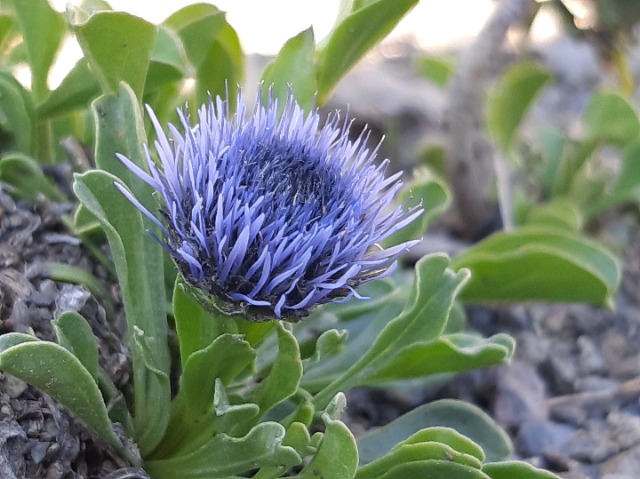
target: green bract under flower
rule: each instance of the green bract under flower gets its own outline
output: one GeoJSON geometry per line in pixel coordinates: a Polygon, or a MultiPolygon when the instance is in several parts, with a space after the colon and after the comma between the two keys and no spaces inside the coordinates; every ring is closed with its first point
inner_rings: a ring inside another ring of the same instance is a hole
{"type": "Polygon", "coordinates": [[[237,103],[239,111],[231,117],[227,102],[217,98],[200,108],[195,126],[179,111],[182,132],[170,124],[166,135],[150,107],[149,113],[158,137],[155,146],[160,162],[158,167],[145,147],[149,174],[120,154],[119,159],[138,176],[158,192],[161,199],[160,220],[144,207],[124,187],[118,187],[142,212],[159,226],[164,236],[162,242],[177,264],[185,281],[227,314],[241,313],[253,320],[276,318],[295,319],[307,315],[314,305],[359,296],[355,289],[362,284],[391,273],[397,257],[415,243],[410,241],[384,250],[377,244],[411,222],[423,211],[420,207],[406,211],[393,201],[401,185],[399,173],[385,178],[388,159],[379,164],[374,163],[376,152],[366,148],[367,135],[365,131],[354,142],[348,138],[350,122],[333,115],[321,127],[318,111],[306,115],[291,95],[280,115],[277,101],[270,96],[263,107],[259,95],[254,110],[248,113],[240,93],[237,103]]]}

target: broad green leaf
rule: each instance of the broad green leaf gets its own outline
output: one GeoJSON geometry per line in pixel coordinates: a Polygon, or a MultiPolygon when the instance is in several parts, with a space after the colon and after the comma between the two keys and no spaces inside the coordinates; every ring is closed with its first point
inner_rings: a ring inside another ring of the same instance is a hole
{"type": "Polygon", "coordinates": [[[611,92],[596,92],[592,97],[584,115],[584,124],[585,134],[588,139],[598,140],[612,143],[619,146],[623,146],[637,137],[640,132],[640,121],[638,114],[629,102],[619,93],[611,92]]]}
{"type": "Polygon", "coordinates": [[[226,98],[228,90],[228,99],[231,107],[235,107],[237,86],[242,82],[244,71],[244,56],[237,33],[226,21],[218,33],[215,42],[210,46],[202,63],[196,68],[196,104],[202,104],[208,101],[211,95],[219,95],[226,98]]]}
{"type": "Polygon", "coordinates": [[[368,51],[388,34],[406,14],[411,9],[417,4],[419,0],[377,0],[357,3],[353,5],[356,9],[340,20],[319,49],[316,68],[317,74],[318,100],[319,105],[324,104],[337,83],[364,55],[368,51]]]}
{"type": "Polygon", "coordinates": [[[485,454],[481,447],[467,437],[452,428],[446,427],[430,427],[421,430],[411,436],[392,449],[392,451],[401,445],[410,444],[417,444],[427,442],[437,442],[448,445],[457,451],[475,459],[478,469],[485,460],[485,454]]]}
{"type": "Polygon", "coordinates": [[[84,22],[73,25],[79,43],[95,74],[100,82],[105,93],[109,92],[114,93],[119,91],[121,81],[130,85],[137,98],[141,98],[143,91],[152,51],[157,33],[156,26],[140,18],[124,12],[101,11],[92,15],[84,22]]]}
{"type": "Polygon", "coordinates": [[[2,140],[0,147],[0,153],[5,153],[13,151],[18,151],[29,154],[35,151],[35,126],[33,100],[16,79],[9,72],[0,71],[0,133],[2,140]]]}
{"type": "MultiPolygon", "coordinates": [[[[358,289],[359,294],[370,299],[363,301],[351,301],[343,303],[330,303],[324,306],[320,311],[327,311],[339,317],[341,321],[347,321],[358,318],[367,313],[376,311],[389,302],[390,297],[395,291],[395,285],[389,278],[377,281],[371,282],[364,285],[358,289]]],[[[311,322],[311,319],[298,323],[293,327],[303,327],[311,322]]]]}
{"type": "Polygon", "coordinates": [[[497,147],[504,153],[511,150],[514,138],[526,113],[543,88],[551,79],[551,73],[536,63],[517,63],[504,73],[488,98],[487,109],[487,127],[497,147]]]}
{"type": "Polygon", "coordinates": [[[559,229],[568,232],[577,232],[581,230],[584,221],[583,216],[577,205],[571,199],[561,197],[553,200],[549,203],[538,205],[534,205],[528,212],[524,223],[529,226],[535,226],[554,229],[559,229]]]}
{"type": "Polygon", "coordinates": [[[15,34],[13,31],[16,23],[14,16],[6,12],[0,11],[0,55],[4,56],[4,52],[8,49],[7,45],[15,34]]]}
{"type": "Polygon", "coordinates": [[[539,300],[544,301],[583,302],[601,305],[609,304],[620,280],[620,268],[614,257],[601,246],[582,236],[548,228],[524,227],[514,231],[497,233],[484,240],[453,260],[453,268],[468,268],[472,273],[471,279],[461,294],[462,299],[471,302],[539,300]]]}
{"type": "Polygon", "coordinates": [[[12,185],[17,196],[36,202],[45,197],[53,201],[65,201],[67,198],[44,174],[39,164],[32,158],[26,155],[19,153],[14,153],[6,155],[0,159],[0,180],[12,185]]]}
{"type": "Polygon", "coordinates": [[[220,407],[231,408],[222,389],[243,370],[254,363],[255,352],[240,335],[223,334],[214,339],[209,346],[191,354],[183,365],[179,392],[172,404],[171,416],[165,437],[155,452],[153,457],[170,457],[184,453],[185,449],[194,450],[194,442],[198,447],[208,440],[217,429],[217,419],[228,411],[221,411],[220,407]]]}
{"type": "Polygon", "coordinates": [[[420,238],[425,233],[432,222],[449,207],[451,200],[449,191],[444,182],[437,178],[428,169],[419,169],[414,174],[413,178],[403,188],[401,192],[398,196],[398,201],[403,203],[406,209],[421,205],[424,211],[419,218],[415,220],[409,225],[391,236],[383,242],[386,247],[399,244],[403,242],[420,238]]]}
{"type": "Polygon", "coordinates": [[[169,417],[170,388],[169,383],[169,354],[167,340],[167,327],[164,300],[165,295],[162,274],[162,253],[159,247],[144,230],[141,214],[128,200],[115,189],[117,178],[104,171],[91,171],[75,177],[74,192],[83,205],[100,221],[108,239],[122,293],[129,333],[129,345],[132,353],[135,395],[136,439],[143,454],[153,449],[163,436],[169,417]]]}
{"type": "Polygon", "coordinates": [[[329,478],[336,479],[354,479],[358,463],[358,451],[354,437],[344,423],[337,419],[332,419],[329,414],[325,413],[321,416],[326,427],[319,448],[311,461],[298,476],[301,479],[329,478]]]}
{"type": "Polygon", "coordinates": [[[459,452],[447,445],[437,442],[432,441],[398,446],[386,455],[367,465],[360,467],[356,475],[356,479],[376,479],[384,475],[387,471],[392,470],[394,466],[416,462],[435,460],[447,460],[453,463],[464,465],[479,470],[481,469],[481,464],[476,458],[459,452]]]}
{"type": "Polygon", "coordinates": [[[234,321],[224,315],[215,316],[203,308],[185,289],[184,281],[179,274],[175,284],[172,304],[174,317],[180,348],[181,363],[185,365],[191,355],[210,346],[214,340],[224,333],[238,333],[237,328],[234,321]]]}
{"type": "Polygon", "coordinates": [[[237,33],[226,21],[225,14],[212,5],[202,4],[194,4],[186,7],[173,14],[165,21],[164,25],[176,32],[182,41],[186,54],[196,71],[196,104],[208,102],[209,94],[225,96],[228,87],[230,94],[230,101],[233,106],[235,100],[234,93],[243,76],[244,59],[237,33]]]}
{"type": "Polygon", "coordinates": [[[58,318],[53,321],[53,325],[56,335],[59,344],[76,356],[85,368],[97,382],[99,365],[98,360],[99,353],[95,337],[86,319],[78,313],[74,311],[68,311],[61,314],[58,318]]]}
{"type": "Polygon", "coordinates": [[[163,25],[172,30],[178,35],[182,42],[189,60],[196,67],[202,64],[208,53],[209,48],[216,40],[220,31],[225,24],[225,14],[212,5],[201,3],[197,3],[183,8],[174,13],[166,19],[163,25]]]}
{"type": "Polygon", "coordinates": [[[100,93],[100,85],[95,74],[90,69],[87,60],[83,58],[77,62],[65,77],[57,88],[50,93],[37,107],[37,112],[40,117],[45,118],[51,118],[57,116],[79,109],[87,107],[88,103],[100,93]]]}
{"type": "MultiPolygon", "coordinates": [[[[367,464],[383,456],[395,446],[417,433],[421,435],[424,428],[440,427],[452,428],[481,447],[488,461],[495,461],[504,460],[511,452],[511,445],[508,436],[489,416],[476,406],[460,401],[445,399],[420,406],[405,414],[387,425],[361,436],[357,441],[361,464],[367,464]]],[[[466,449],[466,453],[471,453],[471,449],[466,449]]]]}
{"type": "Polygon", "coordinates": [[[475,468],[449,461],[446,457],[441,460],[434,460],[416,461],[397,465],[376,479],[407,479],[411,478],[446,479],[490,479],[487,475],[475,468]]]}
{"type": "Polygon", "coordinates": [[[441,87],[446,87],[455,69],[454,63],[451,59],[439,57],[423,57],[418,62],[418,72],[424,77],[441,87]]]}
{"type": "Polygon", "coordinates": [[[558,476],[550,472],[538,469],[527,463],[516,461],[504,461],[506,462],[489,463],[484,465],[482,470],[492,479],[511,479],[515,478],[520,479],[559,479],[558,476]]]}
{"type": "Polygon", "coordinates": [[[429,342],[416,342],[399,350],[390,360],[380,367],[367,378],[367,383],[371,384],[424,377],[425,375],[466,371],[502,363],[509,361],[515,349],[515,343],[512,337],[505,334],[498,334],[486,339],[476,336],[460,333],[440,336],[437,340],[429,342]]]}
{"type": "Polygon", "coordinates": [[[32,88],[36,101],[44,98],[48,91],[47,83],[49,71],[65,33],[65,20],[63,14],[59,13],[52,9],[47,0],[31,0],[27,6],[20,0],[13,0],[14,10],[20,24],[30,68],[32,73],[32,88]]]}
{"type": "Polygon", "coordinates": [[[285,329],[281,322],[278,322],[276,327],[278,342],[278,353],[268,374],[249,395],[248,400],[259,405],[261,414],[264,414],[273,407],[296,393],[302,374],[302,363],[297,341],[291,332],[285,329]]]}
{"type": "Polygon", "coordinates": [[[155,479],[199,479],[236,477],[260,467],[279,466],[285,471],[301,462],[301,458],[293,448],[282,445],[286,430],[279,424],[267,421],[256,426],[243,437],[231,437],[225,434],[217,434],[204,445],[192,453],[166,459],[145,461],[145,469],[148,474],[155,479]]]}
{"type": "Polygon", "coordinates": [[[223,334],[215,339],[209,346],[190,355],[187,361],[183,366],[183,370],[180,381],[180,390],[176,400],[179,404],[184,403],[184,411],[187,416],[196,417],[205,413],[214,406],[215,379],[219,379],[223,385],[228,385],[242,370],[251,365],[255,358],[255,352],[245,340],[239,335],[223,334]]]}
{"type": "Polygon", "coordinates": [[[179,80],[188,76],[189,70],[188,60],[180,39],[174,30],[164,26],[160,26],[156,38],[154,47],[151,56],[151,62],[147,73],[145,87],[145,93],[151,92],[156,90],[167,83],[179,80]]]}
{"type": "Polygon", "coordinates": [[[444,329],[454,298],[468,277],[468,272],[462,271],[455,273],[448,268],[449,260],[445,255],[430,255],[422,258],[416,265],[416,278],[407,298],[404,308],[400,314],[386,324],[373,343],[353,365],[315,396],[314,403],[317,408],[323,407],[336,392],[345,390],[362,383],[401,348],[417,341],[428,341],[437,337],[444,329]]]}
{"type": "Polygon", "coordinates": [[[305,111],[309,111],[313,103],[317,89],[316,84],[314,65],[315,43],[313,29],[308,28],[286,42],[276,57],[265,69],[262,76],[264,99],[272,87],[273,96],[277,98],[282,109],[291,89],[297,101],[305,111]]]}
{"type": "Polygon", "coordinates": [[[307,369],[312,365],[321,361],[328,357],[334,356],[340,353],[344,348],[344,344],[347,338],[348,334],[346,330],[339,331],[334,329],[331,329],[323,332],[318,338],[315,344],[315,350],[312,356],[304,360],[303,363],[304,368],[307,369]]]}
{"type": "Polygon", "coordinates": [[[84,367],[78,358],[62,346],[50,342],[40,341],[31,336],[18,333],[8,333],[0,337],[0,368],[48,394],[62,405],[76,418],[86,425],[93,433],[112,446],[121,451],[123,446],[113,429],[98,387],[90,372],[84,367]]]}

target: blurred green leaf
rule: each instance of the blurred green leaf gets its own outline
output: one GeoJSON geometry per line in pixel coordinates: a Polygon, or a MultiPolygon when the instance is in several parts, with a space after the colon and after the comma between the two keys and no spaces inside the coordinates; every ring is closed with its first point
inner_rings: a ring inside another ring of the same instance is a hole
{"type": "MultiPolygon", "coordinates": [[[[108,238],[122,293],[124,306],[129,328],[129,344],[133,359],[134,370],[136,438],[143,455],[153,449],[161,439],[168,423],[170,394],[169,377],[169,358],[166,317],[164,309],[164,291],[161,249],[144,230],[141,214],[113,185],[119,179],[104,171],[94,170],[75,177],[74,192],[83,205],[99,220],[108,238]]],[[[114,139],[102,138],[107,144],[114,139]]]]}
{"type": "Polygon", "coordinates": [[[14,10],[20,24],[32,75],[32,90],[37,101],[43,99],[48,91],[48,74],[64,35],[66,23],[63,14],[59,13],[52,9],[47,0],[31,0],[27,8],[22,0],[13,0],[14,10]]]}
{"type": "Polygon", "coordinates": [[[637,137],[640,132],[640,121],[638,114],[632,106],[621,94],[614,92],[596,92],[592,97],[584,115],[584,124],[585,134],[588,139],[604,141],[623,147],[637,137]]]}
{"type": "Polygon", "coordinates": [[[484,338],[467,334],[458,333],[440,336],[437,340],[429,342],[415,342],[408,346],[399,349],[386,363],[381,366],[366,379],[369,384],[380,382],[392,381],[417,378],[432,374],[459,372],[480,368],[509,361],[515,349],[515,342],[511,337],[505,334],[499,334],[488,338],[484,338]]]}
{"type": "Polygon", "coordinates": [[[418,60],[418,71],[420,75],[441,87],[446,87],[455,69],[455,64],[451,59],[438,57],[425,57],[418,60]]]}
{"type": "Polygon", "coordinates": [[[416,461],[397,465],[376,479],[397,479],[418,478],[441,479],[490,479],[487,475],[475,468],[453,462],[444,457],[442,460],[434,460],[416,461]]]}
{"type": "Polygon", "coordinates": [[[577,205],[571,199],[561,197],[553,200],[549,203],[538,205],[534,205],[528,212],[524,223],[529,226],[534,226],[546,228],[559,229],[569,232],[577,232],[581,230],[584,221],[583,216],[577,205]]]}
{"type": "Polygon", "coordinates": [[[65,77],[57,88],[49,94],[43,102],[37,106],[37,113],[43,118],[49,118],[61,115],[82,108],[86,108],[91,100],[97,96],[100,92],[100,85],[95,75],[90,69],[86,60],[83,58],[77,62],[65,77]]]}
{"type": "Polygon", "coordinates": [[[353,2],[351,11],[343,17],[339,16],[337,24],[327,38],[323,41],[318,51],[317,68],[318,104],[323,105],[337,83],[356,63],[368,51],[389,33],[405,15],[411,9],[417,4],[419,0],[378,0],[353,2]]]}
{"type": "Polygon", "coordinates": [[[225,434],[217,434],[207,443],[192,453],[167,459],[146,461],[145,466],[146,472],[155,479],[193,479],[237,477],[257,468],[271,466],[281,466],[284,471],[301,462],[301,458],[293,448],[281,445],[286,431],[280,424],[269,422],[256,425],[245,437],[232,437],[225,434]]]}
{"type": "Polygon", "coordinates": [[[315,44],[313,29],[310,27],[287,41],[273,61],[267,65],[262,76],[264,99],[272,87],[274,97],[278,99],[280,107],[283,108],[291,88],[298,103],[308,112],[314,102],[314,98],[317,90],[314,66],[315,44]]]}
{"type": "Polygon", "coordinates": [[[600,195],[593,201],[585,205],[588,215],[592,216],[601,212],[613,206],[630,202],[640,202],[640,138],[636,138],[625,147],[622,158],[622,167],[615,183],[606,194],[600,195]]]}
{"type": "Polygon", "coordinates": [[[523,227],[515,231],[496,233],[454,259],[451,264],[455,268],[468,268],[473,275],[461,295],[462,300],[473,302],[538,300],[543,301],[581,302],[608,306],[620,280],[620,270],[616,259],[600,245],[582,236],[555,229],[530,227],[523,227]]]}
{"type": "MultiPolygon", "coordinates": [[[[453,429],[482,448],[487,461],[495,461],[504,460],[511,452],[510,440],[504,431],[485,413],[478,407],[461,401],[444,399],[420,406],[405,414],[387,425],[361,436],[357,441],[361,464],[368,464],[388,453],[393,447],[415,435],[419,439],[423,429],[435,427],[444,427],[453,429]]],[[[477,455],[470,446],[465,446],[464,453],[477,455]]]]}
{"type": "Polygon", "coordinates": [[[92,68],[92,72],[96,75],[105,93],[119,91],[120,82],[124,82],[130,85],[137,98],[141,99],[157,31],[156,26],[138,17],[123,12],[101,11],[91,15],[84,23],[77,23],[73,25],[79,43],[92,68]]]}
{"type": "Polygon", "coordinates": [[[35,126],[33,100],[29,94],[15,78],[7,72],[0,71],[0,152],[4,153],[14,151],[19,151],[29,155],[35,151],[35,126]]]}
{"type": "Polygon", "coordinates": [[[487,127],[497,147],[504,153],[508,152],[512,147],[512,143],[526,113],[543,88],[552,78],[550,72],[536,63],[516,63],[503,74],[487,100],[487,127]]]}
{"type": "Polygon", "coordinates": [[[520,479],[559,479],[558,476],[550,472],[538,469],[527,463],[516,461],[504,461],[506,462],[490,463],[484,465],[483,470],[491,479],[511,479],[515,478],[520,479]]]}
{"type": "Polygon", "coordinates": [[[383,245],[387,247],[420,238],[427,230],[430,224],[448,208],[451,202],[450,194],[446,184],[426,169],[419,169],[414,172],[413,177],[403,188],[398,197],[398,201],[405,205],[405,209],[421,205],[424,210],[420,217],[404,228],[384,240],[383,245]]]}
{"type": "Polygon", "coordinates": [[[41,200],[43,196],[53,201],[65,201],[67,198],[44,174],[38,163],[33,159],[25,155],[18,153],[6,155],[0,159],[0,180],[10,184],[14,189],[17,196],[36,202],[41,200]]]}
{"type": "Polygon", "coordinates": [[[50,342],[40,341],[34,337],[18,333],[8,333],[0,336],[0,368],[50,395],[101,439],[122,452],[123,446],[113,429],[98,387],[90,372],[85,368],[78,358],[62,346],[50,342]]]}

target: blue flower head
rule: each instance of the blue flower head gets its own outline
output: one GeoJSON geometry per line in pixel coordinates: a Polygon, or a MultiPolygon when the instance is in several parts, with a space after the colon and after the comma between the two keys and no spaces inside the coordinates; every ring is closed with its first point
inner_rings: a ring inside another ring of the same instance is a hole
{"type": "Polygon", "coordinates": [[[139,177],[159,193],[161,222],[120,185],[122,193],[160,228],[164,237],[161,241],[176,263],[183,277],[199,299],[228,314],[242,314],[254,322],[276,317],[293,321],[308,314],[314,305],[357,297],[356,288],[361,284],[384,277],[394,269],[397,257],[416,242],[408,242],[384,250],[378,243],[413,221],[423,210],[419,207],[407,210],[393,202],[402,184],[398,174],[385,178],[388,160],[375,164],[376,151],[368,151],[366,130],[354,142],[348,136],[350,121],[330,115],[323,127],[317,110],[306,115],[291,94],[280,113],[277,100],[270,94],[264,107],[259,94],[252,114],[248,112],[239,93],[237,113],[231,117],[228,103],[217,97],[198,111],[198,125],[192,125],[184,112],[178,112],[183,131],[170,124],[166,135],[150,107],[148,111],[158,136],[155,145],[160,165],[155,163],[145,145],[148,174],[120,154],[119,159],[139,177]]]}

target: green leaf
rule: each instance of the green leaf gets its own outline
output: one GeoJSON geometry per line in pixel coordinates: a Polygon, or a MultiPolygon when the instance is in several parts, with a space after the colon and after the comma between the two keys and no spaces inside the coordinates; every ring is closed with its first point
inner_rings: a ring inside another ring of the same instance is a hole
{"type": "Polygon", "coordinates": [[[176,399],[178,403],[184,402],[185,411],[188,416],[197,417],[209,411],[213,406],[215,387],[215,380],[219,379],[223,385],[227,385],[244,369],[253,363],[255,356],[255,352],[245,340],[239,335],[223,334],[215,339],[208,347],[192,354],[184,365],[180,383],[180,392],[176,399]]]}
{"type": "Polygon", "coordinates": [[[353,9],[343,18],[339,18],[339,22],[323,42],[318,54],[316,70],[317,74],[318,100],[319,105],[323,105],[337,83],[356,63],[368,51],[391,31],[395,27],[405,14],[417,4],[419,0],[375,0],[377,1],[356,2],[352,5],[353,9]]]}
{"type": "Polygon", "coordinates": [[[44,174],[38,163],[32,158],[20,153],[16,153],[6,155],[0,159],[0,180],[12,185],[15,190],[16,195],[34,202],[40,201],[44,197],[54,201],[65,201],[67,198],[44,174]]]}
{"type": "Polygon", "coordinates": [[[105,92],[119,92],[121,81],[130,85],[137,98],[141,98],[143,91],[152,51],[157,33],[157,27],[141,18],[122,12],[102,11],[91,15],[84,23],[77,23],[73,25],[79,43],[102,87],[105,92]]]}
{"type": "Polygon", "coordinates": [[[175,32],[181,40],[189,60],[196,67],[202,64],[206,57],[211,44],[215,42],[220,31],[225,23],[225,14],[212,5],[201,3],[190,5],[183,8],[174,13],[165,20],[164,25],[175,32]]]}
{"type": "MultiPolygon", "coordinates": [[[[505,459],[511,452],[511,445],[508,436],[489,416],[476,406],[460,401],[445,399],[420,406],[398,418],[387,425],[361,436],[357,441],[361,464],[368,464],[381,457],[398,444],[405,441],[416,433],[421,434],[423,429],[434,427],[447,427],[455,430],[481,447],[488,461],[496,461],[505,459]]],[[[466,446],[464,452],[478,455],[466,446]]]]}
{"type": "Polygon", "coordinates": [[[313,29],[310,27],[286,42],[276,57],[265,69],[262,76],[264,95],[272,88],[274,97],[278,99],[280,106],[283,108],[291,89],[297,101],[305,111],[310,111],[317,90],[314,66],[315,44],[313,29]]]}
{"type": "Polygon", "coordinates": [[[96,341],[91,328],[85,318],[75,311],[68,311],[61,314],[58,318],[53,321],[53,325],[56,335],[59,344],[76,356],[85,368],[97,382],[99,365],[98,360],[99,355],[96,341]]]}
{"type": "Polygon", "coordinates": [[[117,178],[106,172],[95,170],[76,176],[74,191],[79,200],[100,222],[108,238],[122,293],[129,334],[129,344],[132,354],[135,395],[135,422],[137,442],[144,455],[155,447],[163,436],[169,417],[170,388],[169,383],[169,354],[167,340],[167,326],[164,305],[165,294],[162,273],[162,252],[158,244],[154,242],[144,230],[141,214],[128,200],[115,189],[117,178]]]}
{"type": "Polygon", "coordinates": [[[225,14],[212,5],[202,4],[196,4],[185,7],[169,17],[164,24],[175,32],[180,37],[188,58],[196,71],[196,103],[201,104],[208,101],[209,94],[226,96],[227,86],[230,92],[230,99],[232,106],[235,99],[233,94],[237,85],[241,82],[244,66],[244,59],[237,33],[225,20],[225,14]]]}
{"type": "Polygon", "coordinates": [[[506,461],[504,462],[484,464],[483,471],[492,479],[511,479],[515,478],[522,479],[559,479],[558,476],[550,472],[538,469],[527,463],[516,461],[506,461]]]}
{"type": "Polygon", "coordinates": [[[416,342],[397,351],[391,359],[374,372],[367,379],[367,384],[381,383],[423,377],[430,374],[436,374],[467,371],[492,365],[508,362],[512,356],[515,349],[515,343],[512,337],[505,334],[498,334],[486,339],[476,336],[460,333],[441,336],[436,340],[429,342],[416,342]]]}
{"type": "Polygon", "coordinates": [[[512,148],[514,138],[526,113],[543,88],[552,78],[550,72],[536,63],[517,63],[504,73],[488,98],[487,109],[487,127],[496,145],[503,153],[507,153],[512,148]]]}
{"type": "Polygon", "coordinates": [[[146,79],[145,88],[145,93],[151,92],[156,90],[168,83],[182,79],[188,75],[189,69],[188,60],[180,39],[174,31],[165,26],[160,26],[156,38],[154,48],[151,55],[151,61],[146,79]]]}
{"type": "Polygon", "coordinates": [[[301,479],[329,478],[334,479],[354,479],[358,463],[358,451],[354,437],[344,423],[326,413],[321,416],[326,427],[319,448],[311,461],[298,476],[301,479]]]}
{"type": "Polygon", "coordinates": [[[459,452],[447,445],[437,442],[425,442],[414,444],[398,446],[388,454],[365,466],[359,468],[355,479],[376,479],[382,476],[399,464],[406,464],[414,462],[430,461],[434,460],[439,461],[445,460],[480,470],[482,465],[477,459],[459,452]]]}
{"type": "Polygon", "coordinates": [[[606,194],[598,196],[595,201],[588,203],[586,206],[588,216],[592,216],[616,205],[631,202],[640,202],[640,138],[637,138],[624,148],[622,160],[622,168],[614,185],[606,194]]]}
{"type": "Polygon", "coordinates": [[[426,232],[430,224],[449,207],[451,200],[449,191],[445,183],[436,177],[428,169],[418,169],[411,180],[403,188],[398,197],[398,201],[404,204],[406,209],[422,204],[424,211],[418,219],[414,220],[411,224],[387,238],[383,244],[387,247],[419,238],[426,232]]]}
{"type": "Polygon", "coordinates": [[[302,364],[298,344],[292,333],[284,328],[281,322],[277,322],[278,353],[268,374],[248,396],[248,401],[258,404],[263,415],[273,407],[295,394],[302,376],[302,364]]]}
{"type": "Polygon", "coordinates": [[[90,69],[87,60],[83,58],[77,62],[65,77],[57,88],[48,94],[45,100],[37,106],[37,113],[42,118],[50,118],[65,114],[78,109],[86,108],[87,104],[100,93],[100,85],[95,74],[90,69]]]}
{"type": "Polygon", "coordinates": [[[376,479],[403,479],[414,478],[443,479],[490,479],[487,475],[475,468],[460,464],[445,459],[443,460],[435,460],[417,461],[401,464],[396,466],[376,479]]]}
{"type": "Polygon", "coordinates": [[[629,102],[620,94],[613,92],[596,92],[592,97],[584,115],[584,123],[585,135],[589,139],[609,142],[622,147],[637,137],[640,132],[640,121],[638,114],[629,102]]]}
{"type": "Polygon", "coordinates": [[[333,329],[323,332],[318,338],[315,344],[315,350],[312,356],[304,360],[303,365],[304,369],[308,369],[312,365],[323,361],[325,358],[337,355],[344,349],[344,344],[348,336],[346,329],[340,331],[333,329]]]}
{"type": "Polygon", "coordinates": [[[569,198],[560,197],[551,201],[550,203],[538,205],[534,205],[528,212],[524,223],[529,226],[534,226],[553,229],[559,229],[569,233],[574,232],[579,232],[584,224],[583,216],[577,205],[569,198]]]}
{"type": "Polygon", "coordinates": [[[0,147],[0,153],[4,153],[17,150],[23,153],[29,154],[35,151],[35,126],[33,100],[18,81],[8,72],[0,71],[0,136],[1,140],[0,147]]]}
{"type": "Polygon", "coordinates": [[[436,57],[424,57],[419,60],[418,65],[418,72],[424,77],[441,87],[446,87],[455,69],[454,63],[451,59],[436,57]]]}
{"type": "Polygon", "coordinates": [[[76,356],[62,346],[50,342],[40,341],[31,336],[18,333],[8,333],[0,337],[0,368],[50,395],[100,438],[122,452],[122,444],[112,428],[102,396],[94,379],[76,356]]]}
{"type": "Polygon", "coordinates": [[[180,355],[182,364],[186,364],[191,355],[210,346],[214,340],[224,333],[238,333],[235,322],[228,317],[222,315],[216,316],[204,309],[185,289],[184,281],[179,274],[175,284],[172,304],[177,333],[180,347],[180,355]]]}
{"type": "Polygon", "coordinates": [[[145,461],[145,471],[155,479],[195,479],[235,477],[260,467],[279,466],[285,471],[301,462],[301,458],[294,449],[282,444],[285,434],[285,430],[279,423],[267,422],[256,426],[243,437],[238,438],[229,436],[225,434],[217,434],[207,443],[192,453],[168,459],[145,461]]]}
{"type": "Polygon", "coordinates": [[[447,268],[449,260],[445,255],[430,255],[422,258],[416,265],[416,278],[405,304],[404,308],[400,314],[386,324],[373,343],[349,368],[314,397],[314,403],[317,408],[322,407],[338,391],[343,391],[366,382],[366,378],[373,376],[382,363],[383,364],[401,348],[417,341],[429,341],[441,334],[445,326],[454,298],[468,277],[468,273],[464,271],[454,272],[447,268]]]}
{"type": "Polygon", "coordinates": [[[465,300],[471,302],[540,300],[545,301],[581,302],[608,306],[620,280],[620,268],[614,257],[601,246],[581,236],[556,229],[525,227],[513,231],[497,233],[484,240],[453,260],[453,268],[468,268],[472,273],[471,279],[460,296],[465,300]]]}
{"type": "Polygon", "coordinates": [[[225,22],[218,34],[216,40],[210,47],[204,60],[196,69],[196,104],[202,104],[208,101],[211,95],[219,95],[226,98],[229,91],[228,99],[230,106],[235,107],[237,86],[242,82],[244,71],[244,57],[237,33],[229,24],[225,22]]]}
{"type": "Polygon", "coordinates": [[[474,463],[476,467],[480,468],[485,459],[485,454],[481,447],[467,437],[452,428],[446,427],[429,427],[421,430],[411,436],[392,449],[392,451],[401,445],[410,444],[418,444],[428,442],[437,442],[448,445],[456,451],[465,455],[470,458],[475,459],[474,463]]]}
{"type": "Polygon", "coordinates": [[[47,83],[49,71],[64,35],[66,22],[63,15],[52,9],[47,0],[33,0],[29,2],[28,8],[19,0],[13,0],[14,10],[20,24],[32,75],[32,87],[36,100],[40,100],[45,97],[48,91],[47,83]]]}

